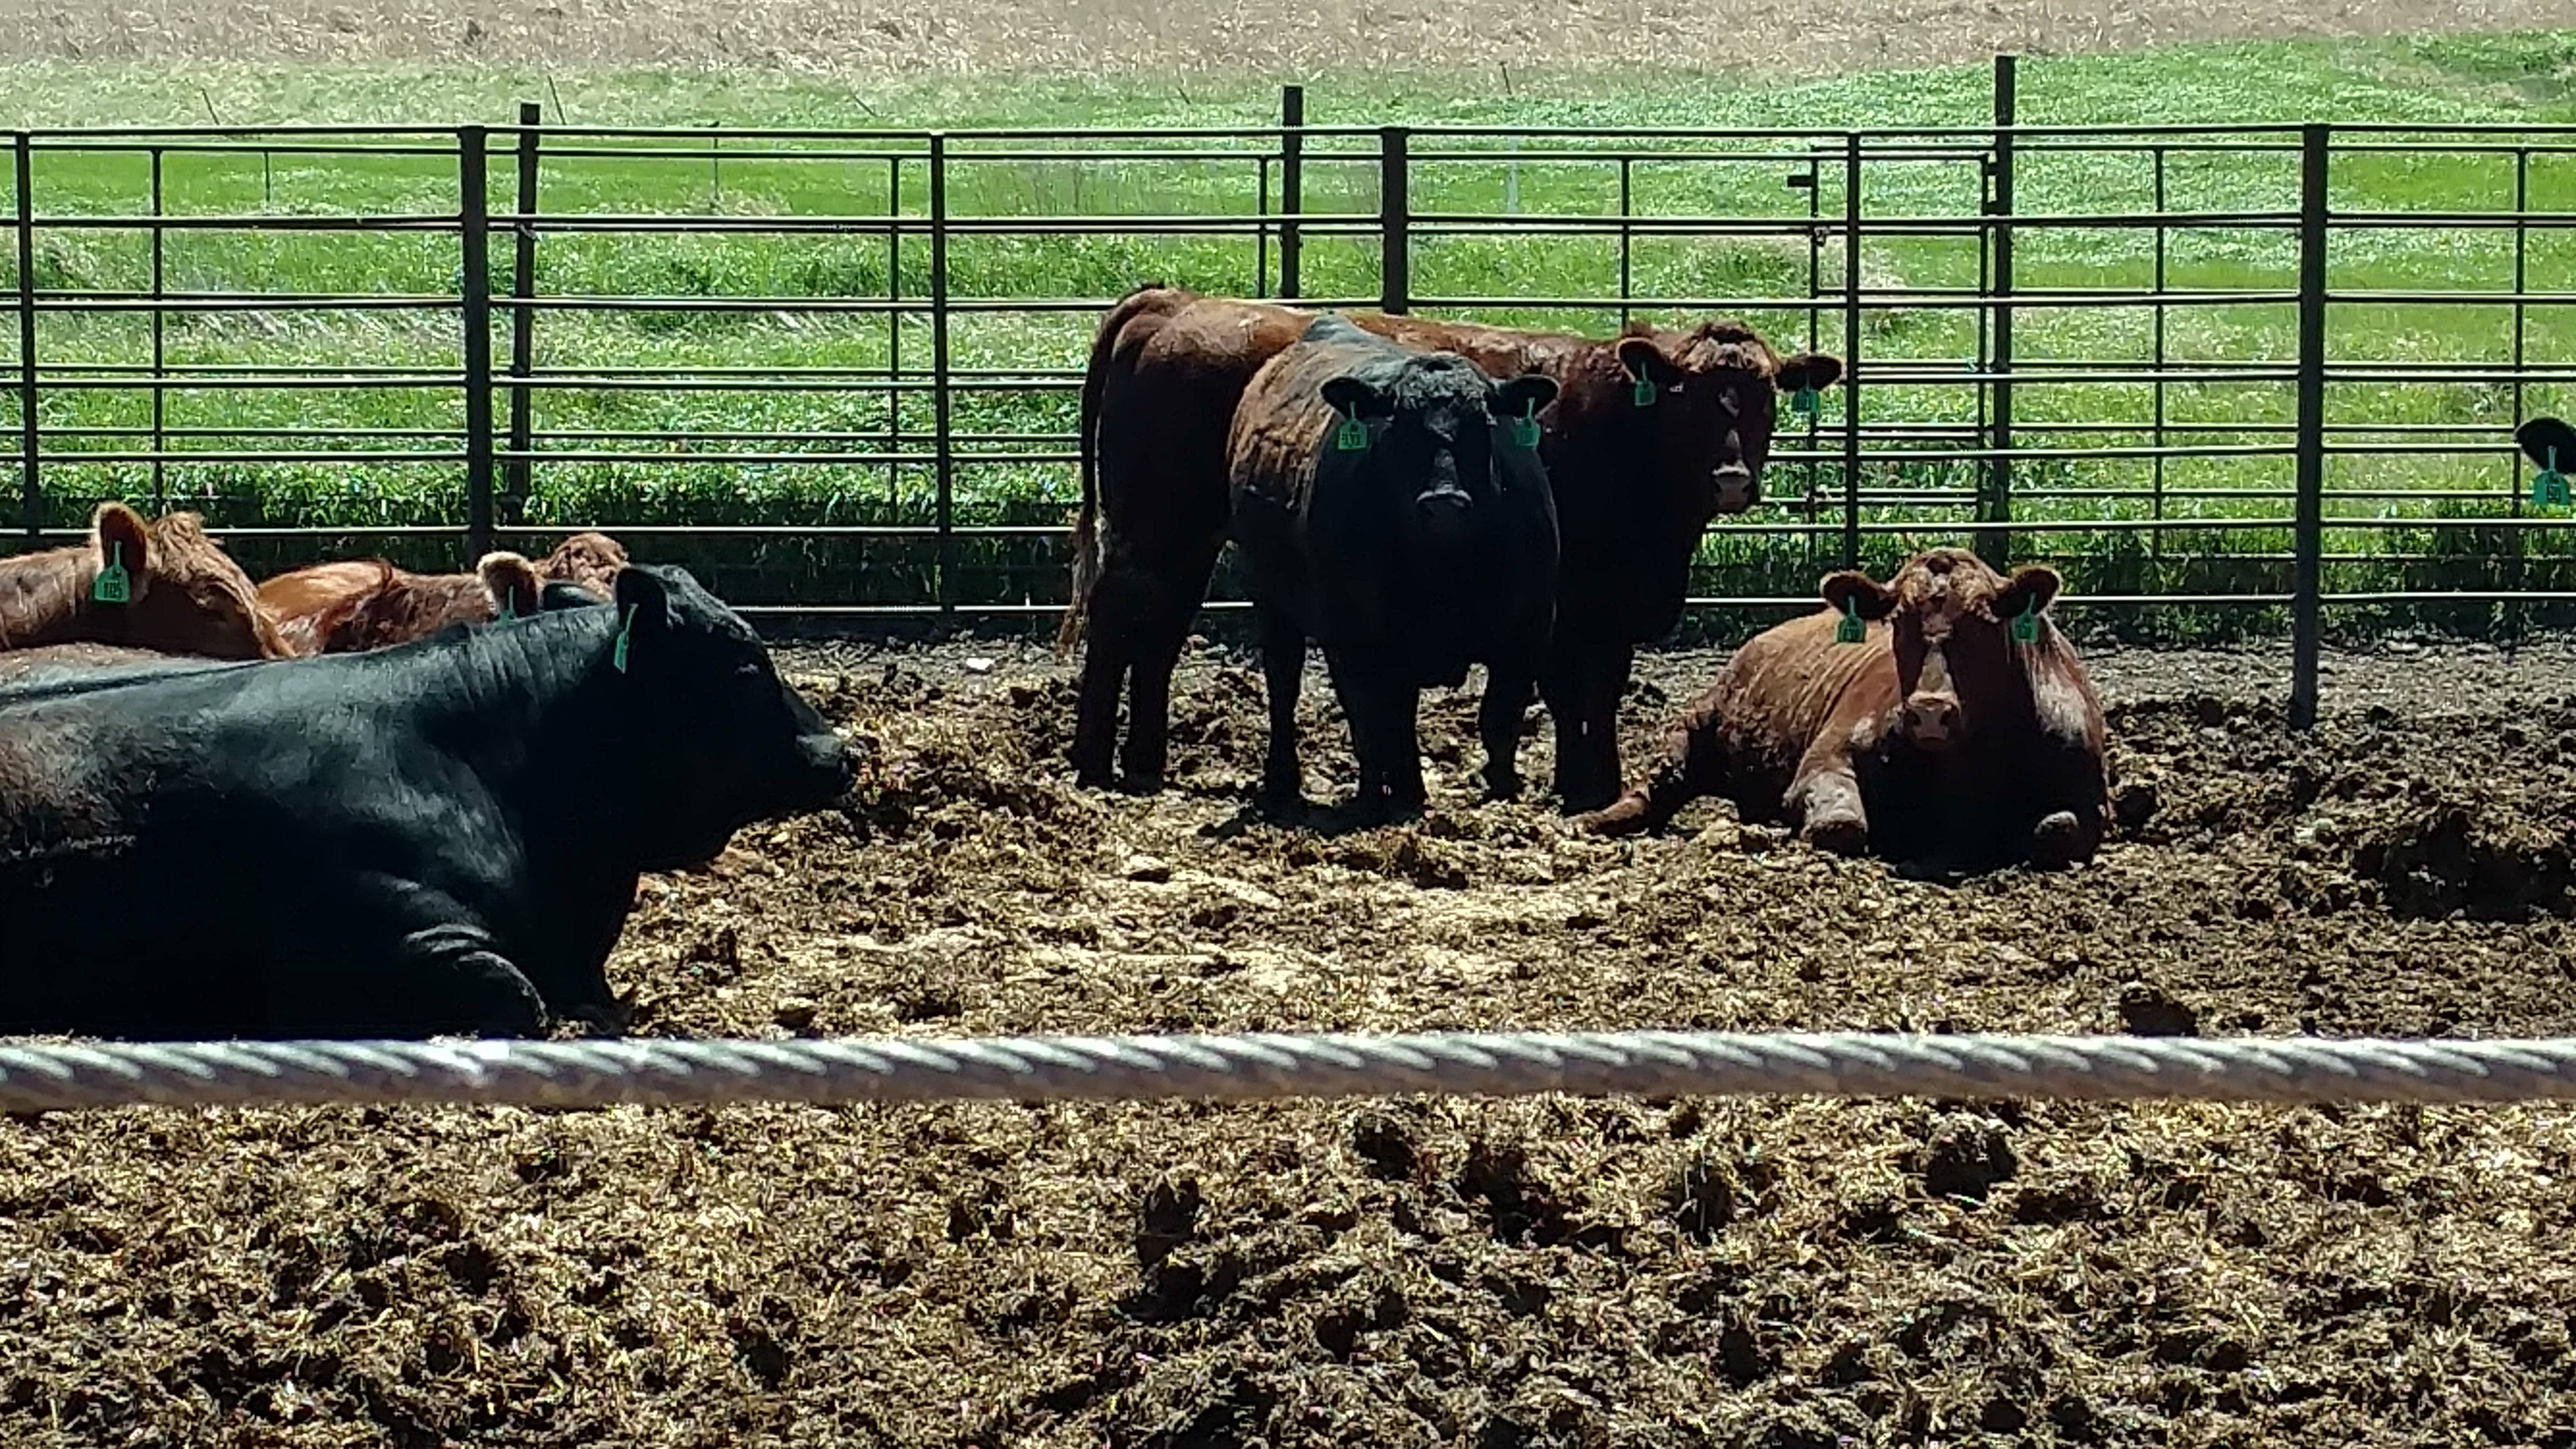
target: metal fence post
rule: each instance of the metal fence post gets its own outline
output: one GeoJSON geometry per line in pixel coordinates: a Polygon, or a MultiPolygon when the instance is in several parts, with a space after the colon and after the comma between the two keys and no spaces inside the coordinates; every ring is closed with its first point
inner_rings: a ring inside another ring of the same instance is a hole
{"type": "Polygon", "coordinates": [[[494,467],[492,402],[491,307],[489,268],[488,131],[484,126],[470,125],[458,128],[459,152],[465,454],[467,506],[466,549],[469,562],[492,550],[494,530],[493,497],[494,467]]]}
{"type": "Polygon", "coordinates": [[[157,146],[150,151],[149,196],[153,224],[150,230],[150,288],[154,305],[150,317],[152,385],[149,402],[152,449],[152,504],[155,515],[168,510],[167,467],[167,319],[163,302],[166,294],[165,151],[157,146]]]}
{"type": "Polygon", "coordinates": [[[1381,130],[1380,211],[1381,239],[1381,312],[1401,316],[1409,311],[1410,276],[1409,259],[1409,185],[1408,130],[1402,126],[1388,126],[1381,130]]]}
{"type": "Polygon", "coordinates": [[[533,102],[520,104],[516,156],[516,210],[520,219],[514,225],[511,329],[508,446],[510,455],[504,467],[508,522],[515,524],[524,521],[525,504],[532,490],[532,390],[528,382],[533,370],[533,299],[536,294],[536,236],[532,219],[539,205],[539,137],[535,129],[542,123],[542,106],[533,102]]]}
{"type": "Polygon", "coordinates": [[[43,502],[39,480],[38,379],[33,238],[32,175],[32,147],[30,134],[20,131],[14,137],[14,154],[18,337],[20,354],[21,462],[21,502],[23,527],[31,544],[39,537],[43,523],[43,502]]]}
{"type": "Polygon", "coordinates": [[[952,619],[956,609],[956,545],[953,510],[954,459],[953,455],[951,351],[948,262],[946,136],[935,132],[929,139],[929,194],[935,485],[936,489],[937,593],[942,620],[952,619]]]}
{"type": "MultiPolygon", "coordinates": [[[[2013,231],[2015,138],[2011,132],[2017,109],[2016,56],[2002,53],[1994,57],[1993,115],[1995,124],[1985,211],[1990,221],[1991,274],[1995,298],[2008,300],[2014,293],[2013,231]]],[[[1986,474],[1986,496],[1979,509],[1980,522],[1997,525],[2011,521],[2013,422],[2014,308],[2006,300],[1991,308],[1990,419],[1992,454],[1986,474]]],[[[1990,527],[1977,530],[1974,549],[1989,565],[2000,570],[2008,566],[2012,541],[2008,528],[1990,527]]]]}
{"type": "Polygon", "coordinates": [[[1848,132],[1845,139],[1844,174],[1844,336],[1843,375],[1844,406],[1843,467],[1844,513],[1842,567],[1860,567],[1860,478],[1859,431],[1861,416],[1860,371],[1861,335],[1860,279],[1862,263],[1862,146],[1859,132],[1848,132]]]}
{"type": "MultiPolygon", "coordinates": [[[[1305,97],[1302,85],[1288,84],[1281,89],[1281,125],[1280,211],[1283,218],[1294,218],[1302,213],[1302,192],[1303,128],[1305,124],[1305,97]]],[[[1279,231],[1279,296],[1294,301],[1301,293],[1301,232],[1295,221],[1283,219],[1279,231]]]]}
{"type": "Polygon", "coordinates": [[[2298,312],[2293,598],[2293,675],[2288,715],[2291,728],[2304,731],[2314,724],[2318,706],[2324,446],[2324,420],[2327,318],[2328,194],[2330,127],[2313,122],[2302,127],[2298,312]]]}

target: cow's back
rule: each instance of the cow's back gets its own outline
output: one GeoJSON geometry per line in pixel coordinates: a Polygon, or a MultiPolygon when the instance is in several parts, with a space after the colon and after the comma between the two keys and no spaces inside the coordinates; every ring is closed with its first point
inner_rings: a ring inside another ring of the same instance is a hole
{"type": "Polygon", "coordinates": [[[1125,545],[1155,556],[1168,547],[1185,551],[1199,540],[1221,539],[1226,521],[1225,489],[1228,433],[1237,405],[1263,364],[1296,341],[1310,315],[1265,304],[1199,297],[1176,309],[1140,312],[1122,328],[1114,341],[1103,385],[1097,443],[1102,508],[1125,545]]]}
{"type": "Polygon", "coordinates": [[[1775,816],[1808,755],[1819,740],[1848,738],[1855,730],[1870,729],[1896,707],[1898,693],[1891,629],[1873,624],[1857,645],[1836,642],[1841,616],[1827,608],[1776,626],[1744,644],[1731,659],[1710,705],[1726,762],[1726,793],[1747,815],[1775,816]]]}

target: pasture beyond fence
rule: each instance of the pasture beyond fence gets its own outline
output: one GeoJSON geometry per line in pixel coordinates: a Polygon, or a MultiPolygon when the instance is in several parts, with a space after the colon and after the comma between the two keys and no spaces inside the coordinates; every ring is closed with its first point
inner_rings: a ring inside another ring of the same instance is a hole
{"type": "Polygon", "coordinates": [[[1274,128],[1131,131],[592,129],[548,124],[533,104],[510,126],[43,131],[14,134],[14,426],[20,546],[67,537],[103,495],[200,509],[256,571],[352,551],[451,567],[485,548],[593,525],[691,568],[750,613],[816,621],[1050,615],[1062,599],[1077,371],[1096,311],[1133,283],[1582,329],[1699,312],[1745,315],[1785,344],[1838,352],[1846,374],[1811,417],[1788,414],[1763,505],[1713,527],[1697,566],[1698,615],[1728,628],[1807,603],[1819,572],[1951,541],[2066,571],[2072,612],[2153,630],[2292,630],[2298,715],[2311,713],[2324,622],[2431,622],[2488,634],[2576,618],[2576,541],[2565,506],[2533,494],[2509,438],[2518,420],[2576,404],[2576,129],[2364,125],[2016,126],[2017,66],[2004,57],[1983,123],[1910,130],[1600,130],[1313,125],[1294,86],[1274,128]]]}

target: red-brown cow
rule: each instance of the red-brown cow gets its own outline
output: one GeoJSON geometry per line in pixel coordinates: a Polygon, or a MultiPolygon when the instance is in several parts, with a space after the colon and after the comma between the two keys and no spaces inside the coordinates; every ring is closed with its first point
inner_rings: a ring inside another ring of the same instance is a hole
{"type": "Polygon", "coordinates": [[[2047,613],[2061,581],[2046,565],[2023,566],[2006,579],[1965,549],[1940,549],[1913,558],[1884,586],[1859,572],[1836,572],[1821,581],[1827,609],[1770,629],[1745,644],[1671,731],[1658,770],[1608,809],[1578,818],[1579,828],[1604,835],[1662,827],[1687,801],[1709,794],[1730,798],[1745,819],[1784,822],[1824,849],[1977,869],[2018,860],[2047,868],[2091,859],[2107,826],[2109,791],[2104,714],[2083,665],[2047,613]]]}
{"type": "Polygon", "coordinates": [[[293,652],[260,604],[248,574],[203,531],[197,514],[175,512],[149,524],[123,503],[105,502],[95,510],[88,543],[0,560],[0,651],[89,641],[180,655],[246,660],[288,658],[293,652]]]}
{"type": "MultiPolygon", "coordinates": [[[[1804,354],[1782,360],[1748,327],[1716,320],[1679,332],[1636,325],[1603,340],[1359,312],[1348,319],[1363,329],[1416,347],[1462,354],[1499,382],[1535,372],[1559,384],[1558,398],[1538,415],[1541,451],[1559,514],[1562,551],[1552,644],[1538,684],[1557,726],[1556,791],[1570,811],[1606,805],[1619,789],[1614,715],[1637,645],[1661,637],[1678,621],[1692,556],[1710,520],[1756,503],[1782,392],[1824,388],[1841,375],[1836,358],[1804,354]]],[[[1074,529],[1073,599],[1058,643],[1066,649],[1088,634],[1072,755],[1079,779],[1094,787],[1109,784],[1120,688],[1132,671],[1129,733],[1119,762],[1130,788],[1154,789],[1164,777],[1170,675],[1226,535],[1225,436],[1232,410],[1258,367],[1295,340],[1312,314],[1155,286],[1129,294],[1102,319],[1088,363],[1082,397],[1083,502],[1074,529]]]]}
{"type": "Polygon", "coordinates": [[[627,555],[615,541],[594,532],[568,537],[540,563],[506,551],[485,555],[473,573],[445,575],[410,574],[380,560],[344,561],[312,566],[272,578],[259,585],[259,595],[289,640],[304,653],[360,652],[426,636],[451,623],[491,621],[505,609],[521,617],[535,613],[544,582],[571,583],[605,600],[627,555]]]}

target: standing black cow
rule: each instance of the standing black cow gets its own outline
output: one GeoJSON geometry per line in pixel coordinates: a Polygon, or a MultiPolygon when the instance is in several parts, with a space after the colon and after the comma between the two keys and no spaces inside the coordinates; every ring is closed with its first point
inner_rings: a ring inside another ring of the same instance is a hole
{"type": "Polygon", "coordinates": [[[1536,374],[1496,384],[1464,357],[1391,343],[1336,317],[1320,318],[1259,370],[1236,408],[1228,443],[1233,538],[1245,557],[1261,624],[1271,732],[1264,777],[1264,802],[1273,809],[1293,808],[1301,794],[1295,713],[1308,639],[1322,644],[1361,769],[1357,804],[1363,820],[1419,811],[1425,800],[1415,724],[1420,688],[1460,684],[1471,661],[1488,666],[1481,718],[1489,798],[1516,795],[1519,729],[1551,631],[1558,543],[1553,497],[1537,454],[1535,413],[1555,398],[1556,383],[1536,374]]]}
{"type": "Polygon", "coordinates": [[[615,575],[614,606],[548,592],[546,613],[510,622],[463,627],[381,651],[252,665],[189,665],[80,673],[0,691],[0,1032],[64,1032],[131,1037],[537,1034],[557,1018],[615,1012],[603,967],[631,909],[639,874],[707,861],[745,824],[831,803],[852,780],[844,745],[811,706],[781,682],[753,630],[680,569],[631,565],[615,575]]]}

